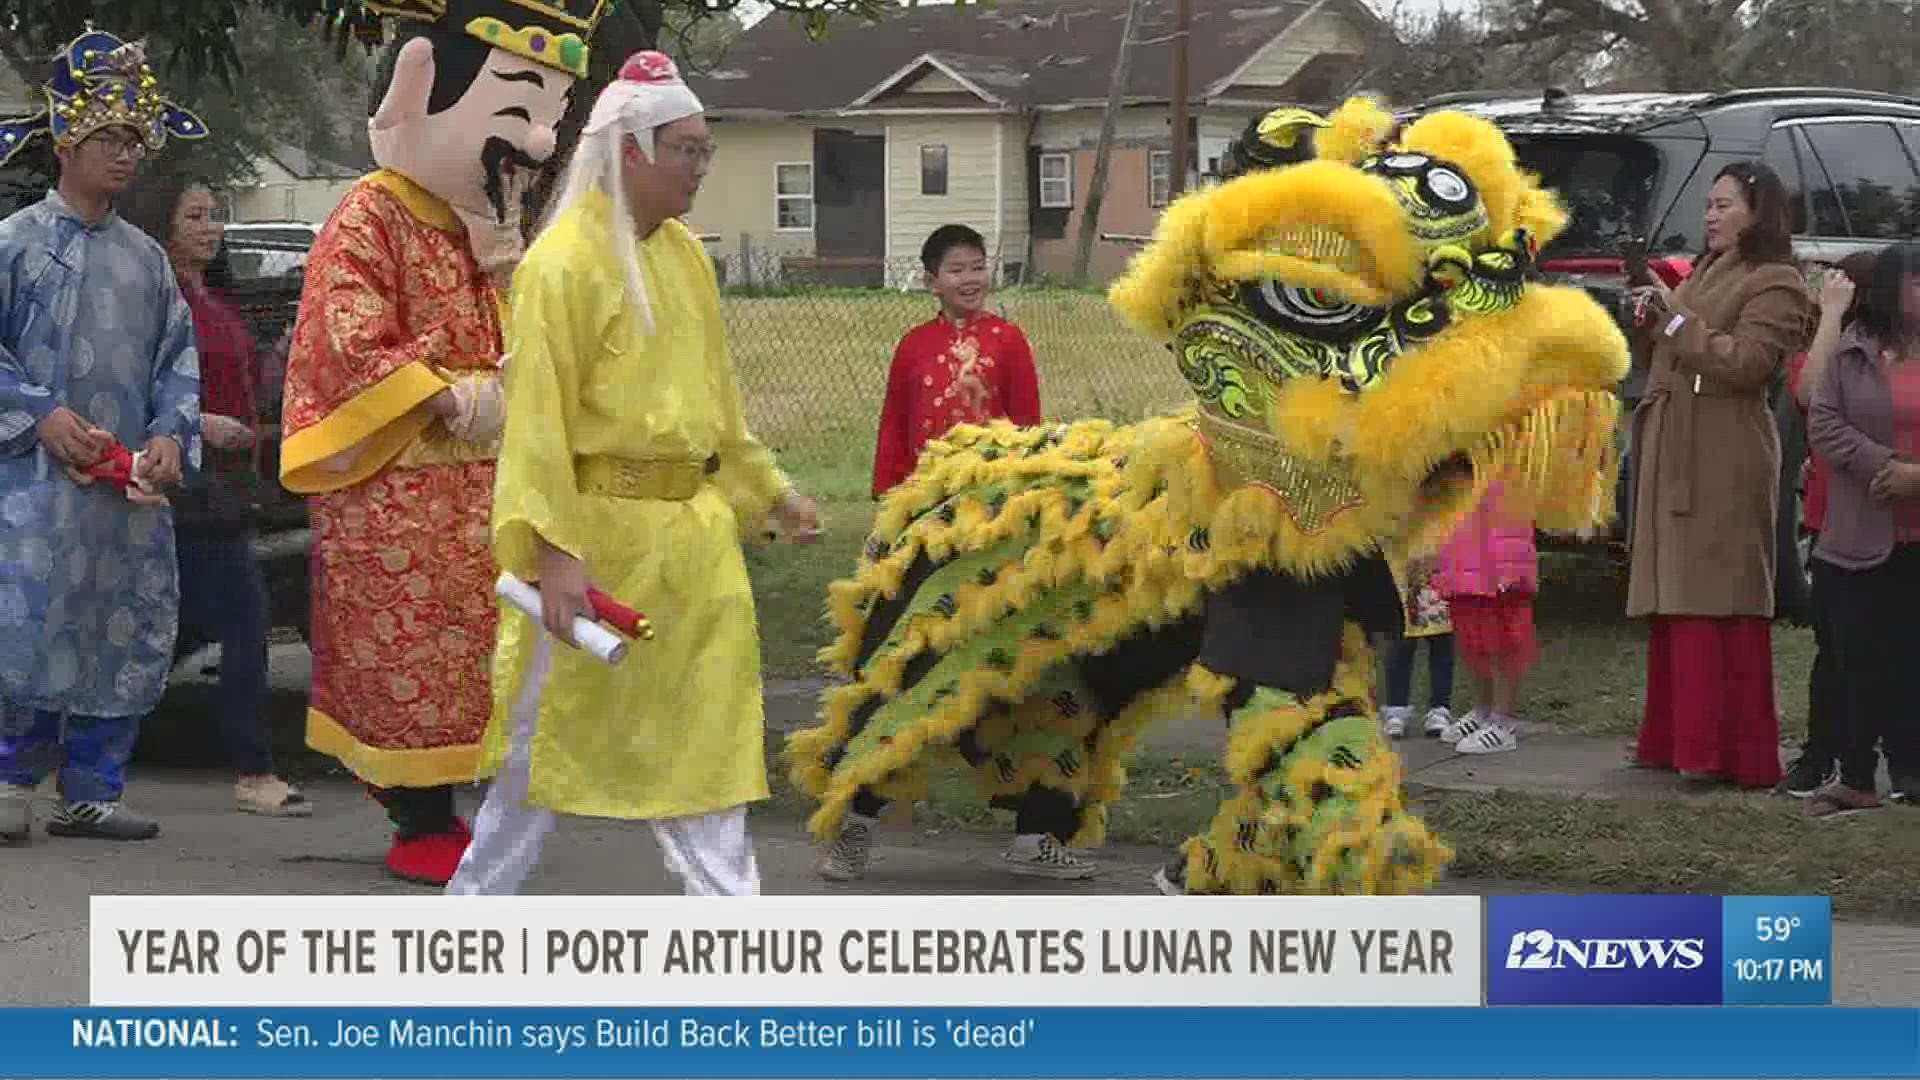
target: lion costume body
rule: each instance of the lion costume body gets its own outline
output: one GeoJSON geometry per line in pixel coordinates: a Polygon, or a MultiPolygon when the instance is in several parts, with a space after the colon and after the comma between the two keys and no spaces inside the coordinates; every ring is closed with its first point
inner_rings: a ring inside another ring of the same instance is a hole
{"type": "Polygon", "coordinates": [[[838,640],[822,655],[847,681],[826,692],[820,726],[791,736],[786,754],[797,785],[820,803],[810,827],[830,841],[855,797],[920,798],[930,764],[957,755],[997,801],[1044,789],[1070,796],[1080,812],[1074,847],[1099,844],[1132,747],[1155,720],[1219,709],[1231,719],[1226,767],[1237,789],[1164,877],[1185,893],[1409,893],[1428,887],[1451,854],[1403,805],[1399,762],[1375,724],[1369,633],[1400,633],[1401,611],[1386,557],[1432,549],[1498,479],[1505,505],[1554,530],[1604,523],[1615,469],[1616,385],[1628,366],[1628,346],[1608,314],[1579,290],[1532,281],[1533,254],[1564,225],[1559,205],[1518,167],[1506,139],[1490,123],[1458,113],[1432,113],[1393,137],[1391,116],[1359,99],[1324,119],[1292,108],[1268,116],[1247,173],[1176,202],[1109,298],[1134,328],[1167,345],[1198,400],[1189,410],[1125,427],[1097,420],[1035,428],[963,426],[926,450],[915,474],[886,497],[856,574],[831,590],[838,640]]]}

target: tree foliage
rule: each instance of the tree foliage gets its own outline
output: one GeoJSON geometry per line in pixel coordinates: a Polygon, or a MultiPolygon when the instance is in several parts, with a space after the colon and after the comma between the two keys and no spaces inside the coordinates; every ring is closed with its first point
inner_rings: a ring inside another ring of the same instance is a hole
{"type": "MultiPolygon", "coordinates": [[[[263,155],[288,145],[313,157],[357,169],[368,161],[364,123],[369,65],[361,55],[338,58],[316,46],[313,34],[288,21],[256,12],[244,12],[230,39],[249,60],[248,74],[228,85],[210,73],[167,62],[174,50],[172,33],[157,30],[145,37],[168,96],[202,116],[211,134],[191,143],[175,141],[148,168],[186,170],[218,186],[240,185],[256,179],[256,167],[263,155]]],[[[55,169],[52,153],[43,139],[6,171],[9,191],[0,194],[0,212],[51,182],[55,169]]],[[[43,49],[9,34],[0,54],[31,88],[41,84],[50,70],[50,57],[57,45],[43,49]]]]}
{"type": "MultiPolygon", "coordinates": [[[[9,28],[28,51],[42,53],[83,32],[89,22],[125,37],[164,37],[169,47],[165,62],[228,82],[245,71],[249,63],[235,34],[247,12],[256,11],[286,18],[303,27],[322,26],[323,0],[0,0],[0,28],[9,28]]],[[[617,61],[635,49],[657,47],[664,27],[691,27],[705,20],[731,16],[748,0],[622,0],[595,33],[596,53],[617,68],[617,61]]],[[[918,0],[753,0],[776,13],[801,20],[812,34],[824,33],[835,17],[878,19],[890,10],[915,4],[918,0]]]]}
{"type": "Polygon", "coordinates": [[[1607,55],[1613,75],[1634,75],[1665,90],[1705,90],[1762,85],[1813,84],[1907,92],[1920,88],[1912,60],[1920,51],[1920,5],[1912,0],[1489,0],[1483,7],[1486,23],[1485,47],[1533,46],[1567,54],[1607,55]]]}

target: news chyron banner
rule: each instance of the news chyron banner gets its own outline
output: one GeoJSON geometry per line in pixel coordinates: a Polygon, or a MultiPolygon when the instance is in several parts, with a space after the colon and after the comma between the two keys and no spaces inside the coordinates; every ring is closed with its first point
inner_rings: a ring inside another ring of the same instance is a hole
{"type": "Polygon", "coordinates": [[[95,897],[90,932],[90,997],[96,1006],[759,1006],[1080,1007],[1215,1006],[1478,1006],[1482,1000],[1484,948],[1479,898],[1212,898],[1172,904],[1164,897],[1003,896],[999,897],[815,896],[723,900],[679,897],[513,898],[381,897],[95,897]]]}
{"type": "Polygon", "coordinates": [[[551,1077],[1062,1078],[1431,1077],[1920,1076],[1920,1009],[1833,1009],[1832,911],[1826,898],[1567,896],[1375,898],[1086,896],[769,896],[735,901],[672,897],[96,897],[91,904],[89,1009],[0,1010],[5,1075],[38,1078],[551,1077]]]}

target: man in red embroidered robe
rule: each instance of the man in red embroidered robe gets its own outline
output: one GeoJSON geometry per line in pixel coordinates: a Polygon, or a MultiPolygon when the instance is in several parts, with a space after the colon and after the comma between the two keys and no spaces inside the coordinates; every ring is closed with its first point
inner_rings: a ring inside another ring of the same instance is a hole
{"type": "Polygon", "coordinates": [[[502,283],[517,256],[523,195],[541,162],[551,155],[571,87],[587,73],[586,42],[606,0],[566,0],[546,5],[467,0],[432,5],[366,0],[357,11],[406,23],[380,63],[369,133],[379,170],[358,182],[330,217],[310,254],[285,382],[282,483],[308,498],[314,528],[313,681],[307,719],[307,745],[335,757],[371,790],[395,826],[385,866],[403,880],[444,887],[467,848],[471,833],[455,809],[454,786],[477,779],[481,740],[493,708],[490,675],[497,619],[490,526],[496,460],[504,421],[502,283]]]}
{"type": "Polygon", "coordinates": [[[975,230],[958,224],[938,228],[923,245],[922,258],[929,288],[940,304],[939,315],[905,334],[895,351],[879,428],[872,495],[877,499],[910,475],[924,446],[958,424],[982,424],[1001,418],[1023,426],[1040,423],[1039,385],[1031,349],[1025,335],[1012,323],[984,310],[992,278],[984,239],[975,230]]]}

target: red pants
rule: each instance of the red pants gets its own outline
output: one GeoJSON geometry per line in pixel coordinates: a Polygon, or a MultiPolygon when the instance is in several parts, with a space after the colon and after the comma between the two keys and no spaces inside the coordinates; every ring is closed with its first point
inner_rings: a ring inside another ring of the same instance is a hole
{"type": "Polygon", "coordinates": [[[1761,617],[1691,617],[1653,616],[1651,622],[1645,711],[1635,754],[1639,763],[1728,780],[1743,786],[1768,787],[1781,780],[1769,620],[1761,617]]]}

